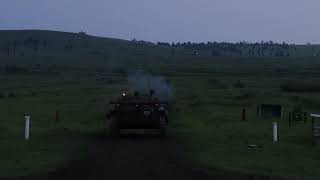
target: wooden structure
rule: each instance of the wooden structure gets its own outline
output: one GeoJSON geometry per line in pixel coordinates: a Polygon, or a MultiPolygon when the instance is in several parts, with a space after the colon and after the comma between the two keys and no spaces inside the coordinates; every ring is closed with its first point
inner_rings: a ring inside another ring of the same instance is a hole
{"type": "Polygon", "coordinates": [[[310,114],[310,116],[312,120],[312,137],[313,145],[317,143],[320,143],[320,114],[310,114]]]}

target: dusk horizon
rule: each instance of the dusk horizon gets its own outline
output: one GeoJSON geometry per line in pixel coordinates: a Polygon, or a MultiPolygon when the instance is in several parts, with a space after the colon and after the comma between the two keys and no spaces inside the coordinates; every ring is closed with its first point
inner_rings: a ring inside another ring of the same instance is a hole
{"type": "Polygon", "coordinates": [[[89,2],[83,0],[73,1],[46,1],[32,0],[27,2],[23,2],[16,0],[11,1],[4,1],[0,9],[0,29],[7,30],[33,29],[72,32],[84,31],[91,35],[129,40],[134,39],[155,42],[159,41],[164,42],[239,42],[243,41],[252,42],[270,41],[300,44],[312,43],[313,44],[320,44],[320,39],[318,35],[320,31],[320,24],[316,23],[320,14],[316,8],[320,6],[320,2],[312,0],[304,2],[296,0],[286,0],[278,1],[274,0],[266,1],[238,0],[216,1],[202,0],[195,3],[191,0],[161,1],[150,1],[140,0],[133,2],[125,0],[123,1],[108,1],[96,0],[89,2]]]}
{"type": "Polygon", "coordinates": [[[162,43],[189,43],[187,42],[194,43],[206,43],[211,42],[211,43],[215,42],[220,43],[234,43],[234,44],[243,42],[251,44],[265,42],[263,43],[268,43],[271,41],[272,41],[272,43],[282,44],[283,43],[297,45],[308,45],[309,43],[312,45],[320,45],[320,41],[319,43],[312,43],[308,42],[302,43],[297,43],[284,41],[267,40],[249,41],[245,40],[239,41],[219,41],[213,40],[209,41],[201,41],[197,42],[193,41],[160,41],[154,40],[156,41],[150,41],[143,39],[138,39],[134,37],[132,38],[123,38],[115,37],[100,35],[92,34],[88,32],[83,30],[77,31],[66,31],[62,30],[42,29],[0,29],[0,31],[50,31],[54,32],[73,33],[78,33],[83,32],[87,34],[87,35],[104,38],[118,39],[121,40],[134,41],[132,40],[141,41],[155,43],[159,42],[162,43]]]}

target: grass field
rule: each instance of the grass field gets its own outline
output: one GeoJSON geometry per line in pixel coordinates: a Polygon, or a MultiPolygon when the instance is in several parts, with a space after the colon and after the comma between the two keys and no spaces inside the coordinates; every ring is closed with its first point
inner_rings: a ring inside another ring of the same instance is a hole
{"type": "Polygon", "coordinates": [[[175,135],[186,148],[186,155],[201,167],[262,174],[270,174],[278,176],[309,179],[316,179],[320,177],[318,153],[320,148],[311,144],[311,123],[297,123],[290,128],[286,119],[276,119],[256,120],[256,106],[261,103],[282,104],[285,110],[284,115],[298,105],[308,112],[320,112],[319,87],[317,83],[320,78],[320,62],[318,57],[265,58],[251,57],[211,57],[177,56],[173,57],[160,55],[167,49],[153,49],[148,53],[126,54],[119,51],[108,53],[108,56],[87,54],[79,55],[75,52],[70,55],[40,55],[9,57],[4,55],[0,57],[0,177],[13,177],[54,170],[55,168],[63,166],[66,161],[84,156],[90,136],[103,132],[102,124],[108,107],[108,101],[117,96],[121,90],[127,88],[127,76],[139,70],[168,78],[173,84],[176,90],[175,104],[171,116],[171,134],[175,135]],[[31,114],[31,139],[26,143],[23,138],[24,113],[31,114]],[[272,121],[279,121],[279,144],[272,143],[272,121]],[[241,112],[244,107],[247,111],[247,121],[241,121],[241,112]],[[5,66],[16,66],[21,69],[11,71],[5,71],[5,66]],[[60,122],[55,122],[55,110],[60,111],[60,122]],[[247,149],[249,144],[261,145],[260,149],[247,149]],[[240,81],[243,86],[238,86],[240,81]]]}

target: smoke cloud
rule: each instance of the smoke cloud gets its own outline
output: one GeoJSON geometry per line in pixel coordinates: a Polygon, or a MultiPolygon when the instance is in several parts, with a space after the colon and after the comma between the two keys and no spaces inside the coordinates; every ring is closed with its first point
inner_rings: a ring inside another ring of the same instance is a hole
{"type": "Polygon", "coordinates": [[[150,90],[154,90],[154,96],[161,100],[166,101],[172,100],[174,97],[175,91],[174,87],[170,84],[168,80],[167,81],[164,77],[158,76],[153,76],[148,74],[138,73],[134,73],[136,74],[129,75],[128,78],[128,82],[130,90],[134,91],[138,91],[141,94],[149,94],[150,90]]]}

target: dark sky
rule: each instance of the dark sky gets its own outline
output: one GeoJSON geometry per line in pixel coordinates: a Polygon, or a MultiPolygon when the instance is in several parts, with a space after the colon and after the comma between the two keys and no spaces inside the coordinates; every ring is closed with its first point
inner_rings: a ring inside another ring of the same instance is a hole
{"type": "Polygon", "coordinates": [[[41,29],[78,32],[83,30],[92,35],[102,36],[125,39],[131,39],[135,38],[139,40],[154,41],[165,41],[169,42],[178,41],[207,42],[208,41],[230,41],[232,42],[245,40],[251,42],[265,40],[273,40],[279,42],[285,41],[291,43],[320,43],[320,0],[0,0],[0,29],[41,29]]]}

